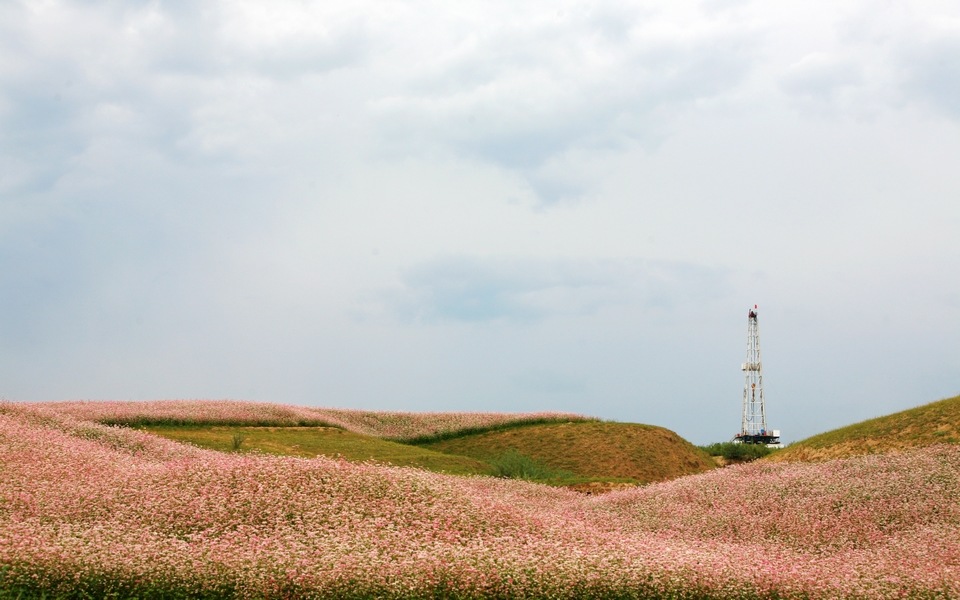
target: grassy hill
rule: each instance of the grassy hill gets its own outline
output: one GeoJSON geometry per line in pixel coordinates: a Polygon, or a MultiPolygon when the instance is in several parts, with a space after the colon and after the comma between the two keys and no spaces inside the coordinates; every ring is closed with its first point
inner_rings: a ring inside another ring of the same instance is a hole
{"type": "Polygon", "coordinates": [[[764,459],[768,461],[818,461],[869,454],[882,454],[943,443],[960,444],[960,395],[893,414],[872,419],[820,434],[792,444],[764,459]]]}
{"type": "Polygon", "coordinates": [[[557,481],[569,484],[595,482],[645,483],[666,480],[712,469],[716,465],[707,454],[667,429],[648,425],[611,422],[571,422],[536,425],[481,433],[423,444],[419,447],[496,463],[505,453],[513,451],[558,472],[567,472],[557,481]]]}
{"type": "Polygon", "coordinates": [[[502,475],[592,491],[603,491],[617,487],[665,480],[709,470],[716,465],[707,455],[669,430],[647,425],[590,421],[574,421],[561,423],[519,424],[477,432],[468,429],[459,437],[446,436],[414,445],[391,441],[338,428],[317,426],[153,425],[140,428],[166,438],[220,451],[248,452],[307,457],[320,456],[339,457],[354,462],[375,462],[458,475],[502,475]]]}

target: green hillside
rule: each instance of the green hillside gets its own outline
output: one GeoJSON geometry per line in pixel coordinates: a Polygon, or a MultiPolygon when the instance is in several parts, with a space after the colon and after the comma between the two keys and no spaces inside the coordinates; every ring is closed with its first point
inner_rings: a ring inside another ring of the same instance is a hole
{"type": "Polygon", "coordinates": [[[166,438],[220,451],[245,452],[251,451],[277,455],[308,457],[322,456],[339,457],[352,462],[372,461],[399,466],[406,466],[458,475],[493,474],[492,467],[488,463],[468,457],[448,455],[429,449],[393,442],[332,427],[312,427],[194,426],[147,426],[140,428],[166,438]]]}
{"type": "Polygon", "coordinates": [[[712,469],[716,465],[707,454],[667,429],[648,425],[611,422],[572,422],[568,423],[545,424],[476,434],[424,444],[420,447],[494,462],[506,453],[512,451],[528,457],[552,469],[569,473],[568,481],[643,483],[665,480],[712,469]]]}
{"type": "Polygon", "coordinates": [[[879,454],[942,443],[960,444],[960,395],[900,412],[872,419],[820,434],[792,444],[764,459],[770,461],[819,461],[868,454],[879,454]]]}

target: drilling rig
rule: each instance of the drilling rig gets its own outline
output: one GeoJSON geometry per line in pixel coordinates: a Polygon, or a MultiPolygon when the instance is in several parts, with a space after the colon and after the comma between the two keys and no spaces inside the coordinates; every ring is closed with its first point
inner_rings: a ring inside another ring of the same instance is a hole
{"type": "Polygon", "coordinates": [[[746,359],[741,368],[744,373],[744,383],[741,428],[739,433],[734,436],[733,443],[761,444],[771,447],[783,447],[780,443],[780,430],[767,430],[763,383],[758,321],[757,316],[758,308],[755,304],[748,312],[747,331],[747,346],[746,359]]]}

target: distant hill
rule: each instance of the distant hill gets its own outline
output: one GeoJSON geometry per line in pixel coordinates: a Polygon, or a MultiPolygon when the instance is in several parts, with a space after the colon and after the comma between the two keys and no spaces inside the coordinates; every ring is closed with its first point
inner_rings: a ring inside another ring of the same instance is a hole
{"type": "Polygon", "coordinates": [[[655,426],[629,423],[581,421],[577,422],[542,424],[480,433],[423,444],[419,446],[444,453],[470,457],[486,461],[494,461],[506,452],[515,451],[551,468],[571,474],[570,481],[580,480],[589,489],[589,482],[618,482],[632,484],[662,481],[713,469],[716,465],[708,455],[670,430],[655,426]]]}
{"type": "Polygon", "coordinates": [[[869,454],[882,454],[943,443],[960,444],[960,395],[893,414],[872,419],[820,434],[794,443],[762,460],[768,461],[820,461],[869,454]]]}
{"type": "Polygon", "coordinates": [[[336,457],[353,462],[372,462],[460,475],[490,475],[526,479],[595,492],[671,479],[716,468],[712,458],[668,429],[648,425],[599,421],[582,415],[553,412],[531,413],[423,413],[316,408],[223,400],[167,400],[139,402],[84,401],[31,404],[34,410],[104,424],[138,428],[171,439],[218,451],[308,457],[321,456],[336,457]]]}
{"type": "Polygon", "coordinates": [[[141,428],[166,438],[226,452],[252,452],[303,457],[322,456],[339,457],[352,462],[374,462],[460,475],[496,475],[499,466],[518,457],[534,466],[539,473],[530,479],[590,492],[601,492],[622,487],[667,480],[712,469],[716,466],[707,454],[669,430],[648,425],[592,421],[573,421],[563,423],[529,424],[472,433],[468,429],[462,436],[412,444],[395,442],[331,427],[271,427],[212,425],[154,425],[141,428]]]}

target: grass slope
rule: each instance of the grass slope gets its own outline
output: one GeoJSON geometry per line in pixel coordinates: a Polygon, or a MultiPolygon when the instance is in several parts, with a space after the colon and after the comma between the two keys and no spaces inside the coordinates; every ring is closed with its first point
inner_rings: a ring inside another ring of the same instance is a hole
{"type": "Polygon", "coordinates": [[[629,483],[644,483],[667,480],[690,474],[704,472],[714,468],[715,464],[707,454],[667,429],[647,425],[610,422],[572,422],[552,424],[544,424],[482,433],[428,443],[420,446],[448,454],[455,454],[492,462],[509,451],[514,451],[557,471],[565,471],[571,474],[562,484],[595,481],[617,481],[629,483]]]}
{"type": "Polygon", "coordinates": [[[494,475],[512,470],[517,472],[511,476],[533,479],[554,485],[579,487],[587,491],[602,491],[613,487],[661,481],[709,470],[716,465],[705,453],[669,430],[647,425],[591,421],[516,425],[473,433],[466,432],[458,437],[431,441],[415,445],[399,443],[331,427],[266,427],[215,425],[146,426],[141,429],[169,439],[220,451],[259,452],[268,454],[307,457],[319,456],[338,457],[354,462],[368,461],[458,475],[494,475]]]}
{"type": "Polygon", "coordinates": [[[869,454],[882,454],[943,443],[960,444],[960,395],[900,412],[872,419],[831,431],[819,434],[802,441],[796,442],[764,459],[777,462],[820,461],[869,454]]]}
{"type": "Polygon", "coordinates": [[[492,465],[469,457],[447,455],[433,450],[389,441],[332,427],[288,427],[222,426],[166,426],[145,426],[140,429],[176,441],[185,442],[213,450],[246,452],[251,451],[284,456],[313,457],[318,456],[339,457],[352,462],[370,461],[399,466],[406,466],[458,475],[489,475],[493,473],[492,465]]]}

